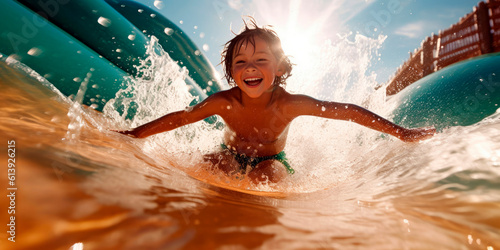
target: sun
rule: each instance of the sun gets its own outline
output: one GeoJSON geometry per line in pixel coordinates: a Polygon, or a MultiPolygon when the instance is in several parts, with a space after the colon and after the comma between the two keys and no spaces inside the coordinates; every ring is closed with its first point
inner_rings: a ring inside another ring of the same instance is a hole
{"type": "Polygon", "coordinates": [[[294,65],[294,71],[301,70],[307,72],[314,70],[320,62],[322,57],[322,51],[325,43],[334,39],[340,25],[335,14],[340,11],[345,3],[344,1],[319,1],[287,0],[263,1],[255,1],[254,3],[261,19],[272,25],[272,29],[277,33],[280,38],[285,55],[289,56],[291,61],[294,65]]]}
{"type": "MultiPolygon", "coordinates": [[[[308,64],[314,61],[314,53],[319,48],[318,43],[321,39],[321,35],[322,21],[311,21],[316,19],[313,14],[306,12],[302,12],[300,6],[300,1],[293,1],[295,4],[290,3],[289,12],[277,12],[269,15],[268,21],[273,24],[273,28],[280,38],[285,54],[290,57],[291,61],[296,64],[308,64]],[[302,20],[304,17],[307,21],[302,20]]],[[[267,6],[267,8],[271,8],[273,6],[267,6]]]]}
{"type": "Polygon", "coordinates": [[[292,61],[297,64],[298,63],[306,63],[304,64],[310,63],[313,58],[312,54],[317,45],[313,42],[311,38],[304,34],[298,31],[287,31],[280,35],[281,40],[283,49],[286,55],[288,55],[292,61]]]}

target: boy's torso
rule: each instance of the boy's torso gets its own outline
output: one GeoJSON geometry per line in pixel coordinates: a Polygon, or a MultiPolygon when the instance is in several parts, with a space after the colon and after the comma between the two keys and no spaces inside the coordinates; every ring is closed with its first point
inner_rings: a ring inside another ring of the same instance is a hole
{"type": "Polygon", "coordinates": [[[260,105],[243,105],[240,100],[238,91],[234,89],[228,91],[228,96],[229,104],[226,111],[221,114],[227,126],[224,137],[224,143],[229,147],[239,153],[254,157],[259,156],[266,156],[278,154],[279,152],[283,151],[286,141],[289,125],[291,121],[283,111],[286,110],[283,105],[281,95],[289,95],[280,87],[275,94],[280,96],[272,100],[266,106],[260,105]]]}

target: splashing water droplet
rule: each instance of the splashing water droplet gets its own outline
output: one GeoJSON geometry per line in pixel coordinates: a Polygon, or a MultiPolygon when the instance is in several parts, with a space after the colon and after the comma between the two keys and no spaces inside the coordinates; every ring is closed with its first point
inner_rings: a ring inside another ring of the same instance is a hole
{"type": "Polygon", "coordinates": [[[103,26],[105,27],[109,27],[111,24],[111,20],[110,20],[107,18],[101,16],[101,17],[98,18],[98,23],[103,26]]]}
{"type": "Polygon", "coordinates": [[[27,53],[28,55],[35,56],[35,57],[40,55],[42,52],[42,50],[38,48],[34,47],[30,49],[27,53]]]}
{"type": "Polygon", "coordinates": [[[170,35],[172,35],[174,33],[173,29],[167,27],[167,28],[164,29],[165,34],[170,35]]]}
{"type": "Polygon", "coordinates": [[[154,1],[154,6],[158,9],[162,9],[163,7],[163,1],[157,0],[154,1]]]}

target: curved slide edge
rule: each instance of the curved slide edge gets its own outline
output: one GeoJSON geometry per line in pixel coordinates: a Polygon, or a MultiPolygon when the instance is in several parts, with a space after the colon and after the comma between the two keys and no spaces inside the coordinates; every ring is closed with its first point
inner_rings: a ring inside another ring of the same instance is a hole
{"type": "Polygon", "coordinates": [[[397,108],[392,112],[394,122],[403,126],[412,127],[428,126],[433,125],[439,130],[452,126],[468,126],[474,124],[495,113],[500,107],[500,53],[496,53],[478,57],[457,63],[426,76],[403,90],[389,100],[397,102],[397,108]]]}
{"type": "MultiPolygon", "coordinates": [[[[0,53],[23,63],[45,78],[64,94],[68,96],[75,95],[85,82],[86,91],[82,103],[101,111],[106,102],[115,97],[116,93],[130,84],[125,78],[135,71],[135,65],[140,59],[145,57],[146,45],[149,40],[141,31],[105,2],[92,0],[82,1],[41,1],[19,0],[32,7],[32,10],[15,1],[10,1],[0,9],[0,14],[3,20],[0,24],[0,53]],[[46,21],[50,20],[62,26],[65,30],[51,22],[46,21]],[[36,3],[40,4],[37,9],[33,7],[36,3]]],[[[167,23],[168,27],[173,27],[175,36],[165,35],[173,38],[170,42],[170,51],[177,51],[180,47],[185,46],[177,54],[182,58],[183,54],[187,59],[178,63],[186,67],[192,76],[194,72],[198,80],[188,77],[186,80],[190,93],[202,100],[209,94],[215,93],[221,89],[219,81],[214,77],[215,71],[213,67],[202,54],[195,55],[198,49],[181,30],[159,14],[153,14],[152,10],[149,19],[153,16],[158,17],[155,25],[159,27],[164,31],[167,23]],[[189,56],[189,52],[196,56],[189,56]],[[197,63],[193,70],[193,63],[197,63]]],[[[138,14],[138,8],[148,8],[139,4],[131,5],[138,14]]],[[[141,21],[143,16],[134,18],[136,23],[141,21]]],[[[135,113],[132,109],[126,113],[131,114],[130,119],[135,113]]],[[[156,32],[160,37],[161,33],[156,32]]]]}
{"type": "Polygon", "coordinates": [[[139,3],[132,1],[110,0],[112,1],[92,0],[78,1],[74,0],[58,1],[17,0],[32,10],[44,16],[51,22],[89,47],[131,75],[136,75],[140,60],[146,58],[146,45],[150,40],[150,35],[158,37],[158,42],[169,55],[173,59],[178,62],[180,67],[186,67],[192,80],[209,95],[220,90],[220,83],[216,76],[215,69],[196,46],[181,29],[159,13],[139,3]],[[165,33],[166,27],[170,31],[168,35],[165,33]]]}
{"type": "Polygon", "coordinates": [[[0,9],[0,15],[3,19],[0,23],[0,53],[23,63],[53,84],[60,91],[67,96],[76,95],[83,82],[87,84],[87,90],[83,99],[83,103],[100,110],[109,99],[114,98],[117,91],[127,84],[124,77],[128,74],[74,38],[32,11],[14,1],[3,5],[0,9]]]}
{"type": "Polygon", "coordinates": [[[99,0],[88,0],[82,1],[68,0],[62,1],[16,0],[46,19],[50,22],[75,38],[126,72],[133,75],[137,72],[134,66],[139,64],[139,59],[145,59],[146,55],[146,50],[145,45],[149,40],[145,35],[125,18],[103,1],[99,0]]]}
{"type": "Polygon", "coordinates": [[[185,66],[189,72],[189,76],[209,95],[221,90],[221,84],[219,78],[215,69],[201,51],[188,37],[179,27],[156,11],[137,2],[126,0],[106,0],[110,6],[120,13],[145,34],[149,36],[154,36],[158,38],[158,42],[173,60],[177,61],[181,67],[185,66]]]}

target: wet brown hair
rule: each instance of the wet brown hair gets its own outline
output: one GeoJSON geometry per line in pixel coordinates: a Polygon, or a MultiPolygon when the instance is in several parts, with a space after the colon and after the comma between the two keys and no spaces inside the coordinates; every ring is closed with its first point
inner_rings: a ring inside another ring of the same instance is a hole
{"type": "Polygon", "coordinates": [[[223,64],[224,70],[224,75],[229,85],[234,86],[234,80],[231,72],[234,55],[238,53],[241,46],[236,46],[244,43],[248,44],[249,43],[255,47],[255,37],[258,37],[264,40],[270,47],[271,51],[277,60],[279,65],[283,70],[283,76],[276,76],[274,80],[274,84],[279,85],[284,85],[286,84],[285,80],[291,76],[292,64],[289,58],[285,55],[281,45],[281,41],[275,31],[271,30],[269,26],[258,27],[255,20],[251,17],[249,17],[250,24],[244,21],[244,25],[243,31],[238,34],[232,39],[225,44],[224,49],[222,53],[221,64],[223,64]]]}

